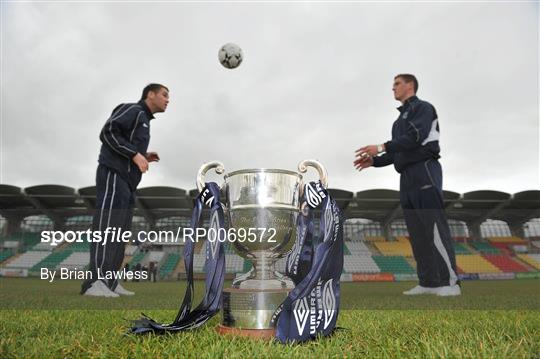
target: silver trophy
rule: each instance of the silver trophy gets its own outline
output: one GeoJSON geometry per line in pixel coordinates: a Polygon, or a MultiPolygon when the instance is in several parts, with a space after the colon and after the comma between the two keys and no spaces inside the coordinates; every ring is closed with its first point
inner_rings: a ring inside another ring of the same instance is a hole
{"type": "MultiPolygon", "coordinates": [[[[251,336],[268,337],[275,335],[270,322],[274,312],[294,287],[292,280],[275,269],[275,264],[278,259],[284,257],[291,249],[296,239],[296,220],[300,210],[299,198],[302,190],[302,174],[311,166],[317,170],[323,186],[327,188],[327,173],[323,165],[315,160],[306,160],[299,163],[298,168],[299,172],[277,169],[250,169],[234,171],[224,175],[225,182],[222,188],[225,193],[224,210],[229,220],[229,234],[233,233],[234,237],[228,236],[238,255],[253,262],[251,270],[236,277],[231,288],[224,289],[223,300],[222,322],[219,328],[219,332],[251,336]]],[[[205,174],[211,169],[215,169],[216,173],[221,174],[225,172],[223,164],[217,161],[202,164],[197,177],[197,186],[200,192],[205,184],[205,174]]]]}

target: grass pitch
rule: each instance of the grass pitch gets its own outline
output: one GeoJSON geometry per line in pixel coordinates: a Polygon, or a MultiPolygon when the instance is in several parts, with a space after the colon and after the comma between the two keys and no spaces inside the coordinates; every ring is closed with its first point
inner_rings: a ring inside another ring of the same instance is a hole
{"type": "MultiPolygon", "coordinates": [[[[136,296],[108,299],[83,297],[77,294],[81,283],[74,281],[60,281],[49,283],[36,279],[0,279],[0,358],[117,357],[195,357],[199,358],[238,357],[473,357],[519,358],[540,356],[540,284],[539,280],[475,281],[463,283],[464,295],[457,298],[441,298],[433,296],[405,297],[399,293],[412,286],[413,282],[383,283],[342,283],[342,308],[339,315],[338,326],[343,327],[330,337],[300,345],[285,345],[236,337],[221,336],[214,330],[219,321],[218,316],[200,329],[185,333],[140,336],[124,335],[129,319],[139,318],[141,310],[158,321],[169,322],[173,319],[183,295],[183,282],[127,283],[125,287],[137,292],[136,296]]],[[[201,297],[203,283],[197,283],[197,298],[201,297]]]]}

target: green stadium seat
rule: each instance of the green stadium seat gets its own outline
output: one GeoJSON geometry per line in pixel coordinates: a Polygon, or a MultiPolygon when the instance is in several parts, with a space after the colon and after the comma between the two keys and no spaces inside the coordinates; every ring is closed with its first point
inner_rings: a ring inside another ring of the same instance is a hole
{"type": "Polygon", "coordinates": [[[410,265],[404,257],[400,256],[378,256],[376,255],[372,257],[382,273],[391,273],[408,274],[412,274],[416,273],[415,269],[410,265]]]}

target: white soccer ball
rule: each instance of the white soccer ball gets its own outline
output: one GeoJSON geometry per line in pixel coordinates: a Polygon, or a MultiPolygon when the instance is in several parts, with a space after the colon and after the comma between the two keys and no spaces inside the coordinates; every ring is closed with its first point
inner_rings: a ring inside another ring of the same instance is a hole
{"type": "Polygon", "coordinates": [[[243,59],[243,54],[241,49],[238,45],[231,43],[227,43],[221,47],[218,53],[218,58],[220,63],[225,67],[229,69],[233,69],[237,67],[242,63],[243,59]]]}

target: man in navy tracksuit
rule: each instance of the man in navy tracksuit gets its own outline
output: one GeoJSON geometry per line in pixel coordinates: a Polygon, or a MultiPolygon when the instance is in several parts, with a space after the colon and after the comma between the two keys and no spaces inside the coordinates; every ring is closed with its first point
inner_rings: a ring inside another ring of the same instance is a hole
{"type": "MultiPolygon", "coordinates": [[[[135,200],[135,192],[143,174],[148,170],[149,162],[160,161],[157,152],[147,152],[150,138],[150,120],[154,118],[153,114],[165,111],[169,101],[169,93],[168,88],[160,84],[150,84],[144,88],[140,101],[136,103],[121,104],[115,108],[100,133],[101,146],[96,177],[96,208],[93,220],[93,231],[100,231],[104,237],[107,228],[119,228],[123,231],[131,230],[133,211],[135,200]]],[[[110,273],[120,270],[124,257],[125,242],[114,242],[110,240],[106,242],[91,243],[89,268],[92,273],[92,278],[88,278],[82,285],[81,294],[93,296],[114,297],[121,295],[134,295],[119,284],[117,279],[97,279],[106,277],[110,273]]]]}
{"type": "Polygon", "coordinates": [[[444,209],[442,186],[442,170],[439,160],[439,128],[436,110],[430,103],[420,100],[416,95],[419,81],[411,74],[400,74],[395,77],[393,88],[395,99],[403,103],[398,109],[400,113],[392,128],[392,139],[382,144],[365,146],[356,151],[355,167],[359,170],[372,166],[381,167],[394,164],[396,171],[400,173],[400,200],[410,237],[412,249],[417,265],[419,285],[405,292],[406,295],[431,294],[442,296],[452,296],[461,294],[456,268],[455,256],[451,236],[444,209]]]}

